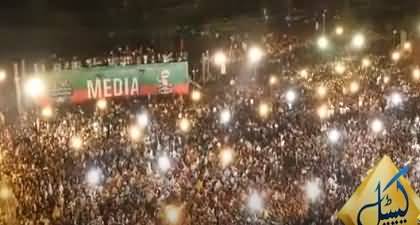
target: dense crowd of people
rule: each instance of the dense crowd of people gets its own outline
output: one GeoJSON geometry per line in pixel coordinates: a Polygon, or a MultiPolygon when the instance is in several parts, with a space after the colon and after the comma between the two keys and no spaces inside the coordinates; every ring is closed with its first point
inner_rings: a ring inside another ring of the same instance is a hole
{"type": "Polygon", "coordinates": [[[26,114],[19,123],[6,123],[1,126],[0,140],[0,170],[2,175],[0,185],[0,201],[7,212],[2,217],[4,224],[45,225],[91,224],[96,225],[172,224],[224,224],[339,224],[335,215],[376,162],[384,155],[388,155],[400,166],[408,162],[412,166],[408,177],[418,193],[420,188],[414,180],[420,175],[419,140],[420,118],[418,114],[420,72],[411,63],[409,53],[401,54],[400,58],[378,55],[350,54],[338,59],[318,55],[316,59],[308,60],[308,55],[317,55],[315,48],[292,38],[266,36],[262,45],[265,49],[264,66],[257,71],[233,71],[199,90],[194,90],[191,97],[157,96],[150,99],[121,99],[109,100],[99,108],[96,104],[57,107],[47,118],[35,112],[26,114]],[[300,59],[305,59],[305,66],[300,59]]]}

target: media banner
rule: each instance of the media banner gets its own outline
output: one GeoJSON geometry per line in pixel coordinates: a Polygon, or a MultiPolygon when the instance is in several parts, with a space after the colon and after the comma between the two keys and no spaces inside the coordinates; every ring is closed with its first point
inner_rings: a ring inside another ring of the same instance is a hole
{"type": "Polygon", "coordinates": [[[188,62],[182,62],[178,63],[152,64],[109,67],[85,68],[77,70],[67,70],[56,72],[47,72],[42,78],[46,82],[48,89],[49,97],[58,102],[67,102],[80,103],[89,100],[104,98],[140,96],[163,94],[188,94],[189,90],[188,62]]]}

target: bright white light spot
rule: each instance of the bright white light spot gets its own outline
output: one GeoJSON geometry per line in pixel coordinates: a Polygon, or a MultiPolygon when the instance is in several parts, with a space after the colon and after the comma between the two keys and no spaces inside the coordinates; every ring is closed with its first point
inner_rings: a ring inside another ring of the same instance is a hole
{"type": "Polygon", "coordinates": [[[0,70],[0,82],[4,82],[2,81],[6,80],[6,78],[7,76],[5,71],[4,70],[0,70]]]}
{"type": "Polygon", "coordinates": [[[248,208],[253,212],[261,212],[264,208],[264,203],[262,197],[257,192],[253,192],[249,197],[248,202],[248,208]]]}
{"type": "Polygon", "coordinates": [[[53,111],[51,107],[49,106],[45,106],[47,107],[42,108],[41,115],[45,118],[51,118],[53,115],[53,111]]]}
{"type": "Polygon", "coordinates": [[[335,30],[336,35],[341,36],[344,32],[344,28],[341,26],[337,26],[335,30]]]}
{"type": "Polygon", "coordinates": [[[12,197],[12,193],[13,194],[9,187],[7,187],[7,186],[3,184],[2,186],[1,184],[0,191],[0,199],[5,200],[6,200],[12,197]]]}
{"type": "Polygon", "coordinates": [[[317,43],[318,47],[322,50],[324,50],[328,48],[329,46],[329,41],[327,37],[326,36],[322,36],[318,38],[317,43]]]}
{"type": "Polygon", "coordinates": [[[86,177],[86,182],[87,182],[89,186],[95,187],[99,185],[100,185],[101,182],[103,177],[102,171],[98,168],[92,168],[87,172],[86,177]]]}
{"type": "Polygon", "coordinates": [[[331,143],[335,144],[336,143],[340,140],[341,135],[339,131],[336,129],[331,129],[328,133],[328,139],[331,143]]]}
{"type": "Polygon", "coordinates": [[[320,186],[319,181],[317,178],[315,181],[311,181],[306,184],[305,186],[305,190],[306,196],[308,199],[308,200],[312,202],[312,203],[317,201],[320,196],[322,192],[320,186]]]}
{"type": "Polygon", "coordinates": [[[359,33],[355,35],[354,36],[352,40],[352,46],[355,48],[359,49],[363,47],[364,47],[365,43],[365,38],[363,34],[359,33]]]}
{"type": "Polygon", "coordinates": [[[342,63],[338,63],[336,64],[334,69],[336,73],[341,75],[342,74],[345,72],[346,68],[344,64],[342,63]]]}
{"type": "Polygon", "coordinates": [[[382,121],[378,119],[374,119],[371,124],[371,128],[374,133],[379,133],[383,131],[384,127],[383,123],[382,121]]]}
{"type": "Polygon", "coordinates": [[[317,88],[317,93],[318,97],[323,98],[326,96],[327,92],[328,92],[326,87],[322,85],[317,88]]]}
{"type": "Polygon", "coordinates": [[[384,78],[383,82],[384,81],[385,84],[388,84],[390,81],[390,76],[384,76],[383,80],[384,78]]]}
{"type": "Polygon", "coordinates": [[[25,87],[24,87],[26,95],[33,98],[37,98],[45,95],[46,88],[44,83],[41,79],[34,77],[25,82],[25,87]]]}
{"type": "Polygon", "coordinates": [[[226,55],[222,52],[217,52],[214,56],[214,60],[215,64],[220,66],[221,65],[222,65],[226,64],[227,60],[227,59],[226,55]]]}
{"type": "Polygon", "coordinates": [[[221,150],[219,155],[221,166],[224,168],[230,165],[234,160],[234,153],[232,149],[230,148],[226,148],[222,150],[221,150]]]}
{"type": "Polygon", "coordinates": [[[371,64],[371,62],[369,58],[363,58],[362,61],[362,67],[366,68],[370,66],[371,64]]]}
{"type": "Polygon", "coordinates": [[[278,83],[278,81],[277,77],[273,75],[273,76],[270,77],[269,82],[270,85],[274,85],[278,83]]]}
{"type": "Polygon", "coordinates": [[[306,69],[302,69],[299,73],[302,78],[307,79],[308,75],[308,71],[306,69]]]}
{"type": "Polygon", "coordinates": [[[145,112],[142,113],[137,116],[137,124],[142,128],[144,128],[148,126],[149,122],[149,117],[147,113],[145,112]]]}
{"type": "Polygon", "coordinates": [[[348,88],[347,87],[343,87],[342,92],[344,92],[342,93],[346,95],[348,92],[348,88]]]}
{"type": "Polygon", "coordinates": [[[271,110],[271,106],[270,108],[269,104],[265,103],[261,103],[258,108],[258,112],[260,116],[261,117],[266,118],[269,114],[271,110]]]}
{"type": "Polygon", "coordinates": [[[77,150],[81,149],[83,145],[83,143],[82,139],[78,136],[73,136],[70,141],[70,147],[77,150]]]}
{"type": "Polygon", "coordinates": [[[105,110],[107,107],[107,101],[105,99],[101,99],[99,100],[98,100],[96,104],[98,109],[103,110],[105,110]]]}
{"type": "Polygon", "coordinates": [[[186,118],[182,118],[179,123],[180,130],[183,132],[187,132],[191,129],[191,125],[189,120],[186,118]]]}
{"type": "Polygon", "coordinates": [[[165,213],[165,217],[168,223],[169,222],[171,224],[177,224],[179,222],[181,213],[181,208],[173,205],[169,205],[164,208],[165,213]]]}
{"type": "Polygon", "coordinates": [[[92,125],[93,130],[96,132],[98,132],[100,129],[99,123],[97,122],[93,122],[92,125]]]}
{"type": "Polygon", "coordinates": [[[168,171],[171,167],[170,159],[165,155],[160,157],[159,156],[158,163],[159,169],[163,172],[164,172],[168,171]]]}
{"type": "Polygon", "coordinates": [[[197,102],[201,100],[201,92],[197,90],[193,90],[191,94],[191,97],[192,101],[197,102]]]}
{"type": "Polygon", "coordinates": [[[352,81],[350,84],[350,92],[353,93],[353,94],[358,92],[360,88],[360,86],[358,82],[356,81],[352,81]]]}
{"type": "Polygon", "coordinates": [[[401,94],[396,92],[395,92],[391,94],[391,102],[393,106],[397,106],[401,105],[403,100],[401,94]]]}
{"type": "Polygon", "coordinates": [[[329,117],[329,110],[327,106],[327,105],[324,104],[322,105],[319,107],[318,106],[317,113],[320,118],[321,119],[325,119],[329,117]]]}
{"type": "Polygon", "coordinates": [[[401,57],[401,53],[397,51],[396,51],[392,53],[391,57],[394,62],[395,62],[399,61],[401,57]]]}
{"type": "Polygon", "coordinates": [[[230,122],[231,118],[231,112],[227,109],[223,110],[222,110],[220,114],[220,121],[222,124],[226,124],[230,122]]]}
{"type": "Polygon", "coordinates": [[[140,127],[136,125],[131,125],[133,126],[130,126],[128,130],[129,136],[132,141],[139,141],[142,136],[142,131],[140,127]]]}
{"type": "Polygon", "coordinates": [[[417,81],[420,80],[420,69],[419,68],[415,68],[412,73],[412,75],[413,79],[417,81]]]}
{"type": "Polygon", "coordinates": [[[259,62],[262,58],[264,54],[262,50],[260,48],[256,47],[252,47],[249,49],[248,56],[249,60],[251,63],[255,63],[259,62]]]}
{"type": "Polygon", "coordinates": [[[411,42],[407,41],[406,41],[403,46],[404,50],[409,51],[412,49],[412,45],[411,42]]]}
{"type": "Polygon", "coordinates": [[[297,98],[297,93],[296,95],[295,91],[291,90],[288,90],[286,93],[286,101],[290,104],[294,102],[297,98]]]}

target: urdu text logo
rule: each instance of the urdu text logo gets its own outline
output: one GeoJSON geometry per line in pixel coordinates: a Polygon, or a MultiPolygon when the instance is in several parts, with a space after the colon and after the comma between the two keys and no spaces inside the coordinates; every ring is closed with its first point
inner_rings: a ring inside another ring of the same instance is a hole
{"type": "Polygon", "coordinates": [[[338,214],[338,218],[346,225],[415,225],[420,212],[420,199],[412,188],[408,180],[404,176],[409,172],[409,167],[405,166],[399,170],[389,157],[385,156],[370,172],[357,189],[338,214]]]}

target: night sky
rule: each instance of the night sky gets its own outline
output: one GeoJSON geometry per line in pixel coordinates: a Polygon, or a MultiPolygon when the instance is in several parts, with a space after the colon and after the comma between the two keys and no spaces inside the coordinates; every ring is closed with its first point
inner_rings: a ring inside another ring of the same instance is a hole
{"type": "MultiPolygon", "coordinates": [[[[275,29],[279,28],[278,23],[285,23],[285,17],[296,12],[313,22],[314,18],[319,18],[322,9],[328,9],[328,16],[332,17],[347,12],[348,19],[374,19],[378,25],[404,23],[404,21],[420,21],[419,12],[420,1],[416,0],[284,0],[1,0],[0,8],[0,61],[4,58],[20,58],[35,54],[36,56],[49,54],[53,52],[65,52],[69,54],[77,54],[82,51],[105,49],[120,43],[131,43],[131,40],[152,39],[162,39],[162,35],[168,35],[180,26],[192,28],[198,30],[204,24],[218,24],[240,18],[250,18],[262,20],[265,8],[275,29]],[[157,29],[157,33],[152,33],[157,29]]],[[[246,25],[250,33],[255,27],[246,25]]],[[[224,29],[218,25],[217,28],[224,29]]]]}
{"type": "Polygon", "coordinates": [[[70,26],[93,27],[100,26],[111,27],[140,26],[144,25],[167,24],[207,23],[213,19],[222,18],[229,18],[244,15],[258,16],[265,7],[272,14],[286,14],[294,9],[304,10],[307,14],[312,15],[327,7],[331,11],[340,11],[347,7],[352,8],[354,12],[367,11],[372,17],[377,16],[395,14],[396,16],[417,13],[420,5],[420,1],[412,0],[313,0],[188,0],[70,0],[2,0],[0,4],[0,26],[6,27],[15,26],[33,27],[70,26]]]}

